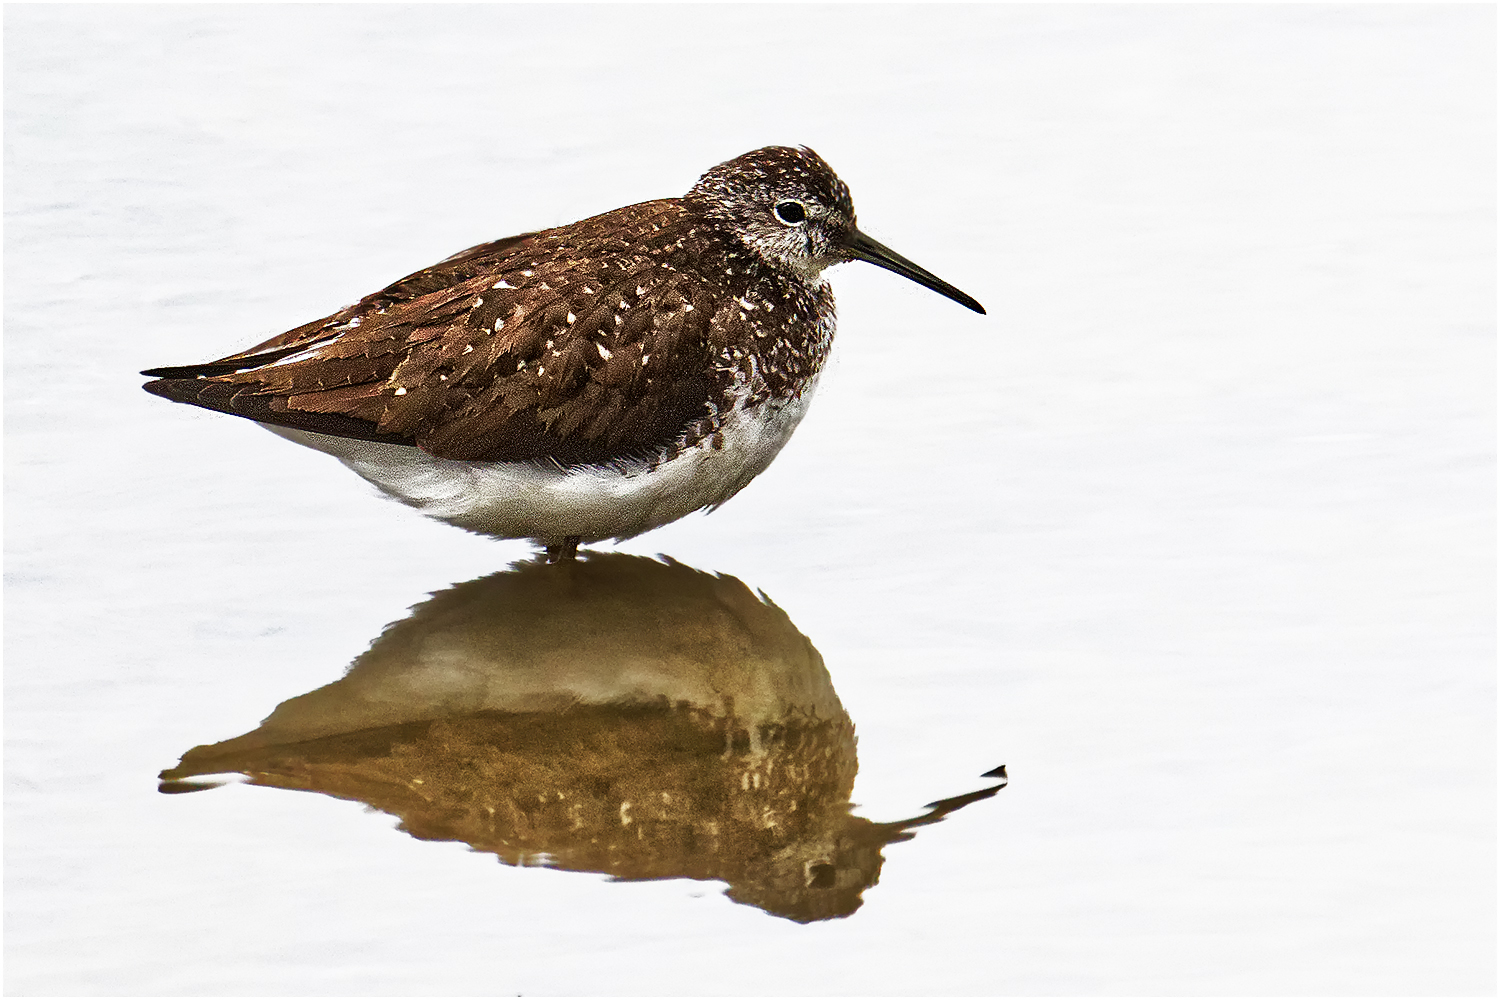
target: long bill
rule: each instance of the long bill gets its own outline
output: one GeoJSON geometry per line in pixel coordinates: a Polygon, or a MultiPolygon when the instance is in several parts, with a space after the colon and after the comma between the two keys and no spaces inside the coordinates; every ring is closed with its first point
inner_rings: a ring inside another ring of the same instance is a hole
{"type": "Polygon", "coordinates": [[[850,228],[839,242],[851,260],[865,261],[896,273],[957,302],[978,313],[985,314],[983,306],[975,299],[856,229],[850,228]]]}

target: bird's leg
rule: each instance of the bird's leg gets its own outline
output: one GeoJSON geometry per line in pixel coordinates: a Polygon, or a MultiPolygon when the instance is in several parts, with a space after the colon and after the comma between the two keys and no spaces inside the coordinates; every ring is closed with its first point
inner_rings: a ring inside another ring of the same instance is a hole
{"type": "Polygon", "coordinates": [[[564,561],[572,561],[576,559],[577,551],[581,536],[567,536],[560,545],[548,545],[545,549],[547,563],[556,563],[564,561]]]}

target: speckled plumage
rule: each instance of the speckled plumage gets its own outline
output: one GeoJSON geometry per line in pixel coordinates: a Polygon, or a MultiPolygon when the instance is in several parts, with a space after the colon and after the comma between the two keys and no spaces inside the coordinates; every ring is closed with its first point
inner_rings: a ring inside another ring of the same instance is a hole
{"type": "MultiPolygon", "coordinates": [[[[830,264],[862,258],[896,270],[978,310],[978,303],[858,233],[848,189],[813,151],[769,146],[714,167],[682,198],[641,203],[565,226],[480,245],[405,278],[336,313],[209,364],[151,370],[150,393],[251,418],[340,458],[399,500],[424,507],[380,478],[381,454],[406,467],[432,459],[515,469],[529,491],[539,477],[650,477],[691,451],[725,451],[725,433],[748,435],[747,476],[720,474],[713,488],[693,497],[691,476],[656,516],[594,514],[582,531],[564,515],[551,531],[546,503],[517,521],[493,510],[477,522],[434,514],[473,530],[558,544],[561,540],[627,537],[695,509],[720,504],[768,464],[795,426],[832,343],[834,299],[821,271],[830,264]]],[[[454,473],[465,470],[439,462],[427,464],[454,473]]]]}

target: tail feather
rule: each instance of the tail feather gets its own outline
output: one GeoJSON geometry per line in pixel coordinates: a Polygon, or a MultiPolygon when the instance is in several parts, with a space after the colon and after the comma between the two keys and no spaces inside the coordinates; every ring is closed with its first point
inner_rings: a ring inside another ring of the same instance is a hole
{"type": "Polygon", "coordinates": [[[248,356],[233,357],[207,363],[182,366],[167,366],[144,370],[140,374],[161,379],[189,379],[222,375],[253,369],[270,364],[309,348],[313,342],[304,342],[248,356]]]}
{"type": "Polygon", "coordinates": [[[318,413],[287,409],[285,398],[257,393],[251,387],[210,381],[197,377],[165,377],[142,385],[145,391],[163,398],[249,419],[259,422],[346,438],[394,444],[414,445],[410,438],[378,431],[372,422],[335,413],[318,413]]]}

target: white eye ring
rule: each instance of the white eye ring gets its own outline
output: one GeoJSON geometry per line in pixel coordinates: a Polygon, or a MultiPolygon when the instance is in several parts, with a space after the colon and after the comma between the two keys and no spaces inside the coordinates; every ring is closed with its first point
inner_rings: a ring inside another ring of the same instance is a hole
{"type": "Polygon", "coordinates": [[[795,200],[783,200],[775,204],[773,211],[779,221],[788,226],[797,226],[803,224],[806,220],[806,211],[803,204],[795,200]]]}

